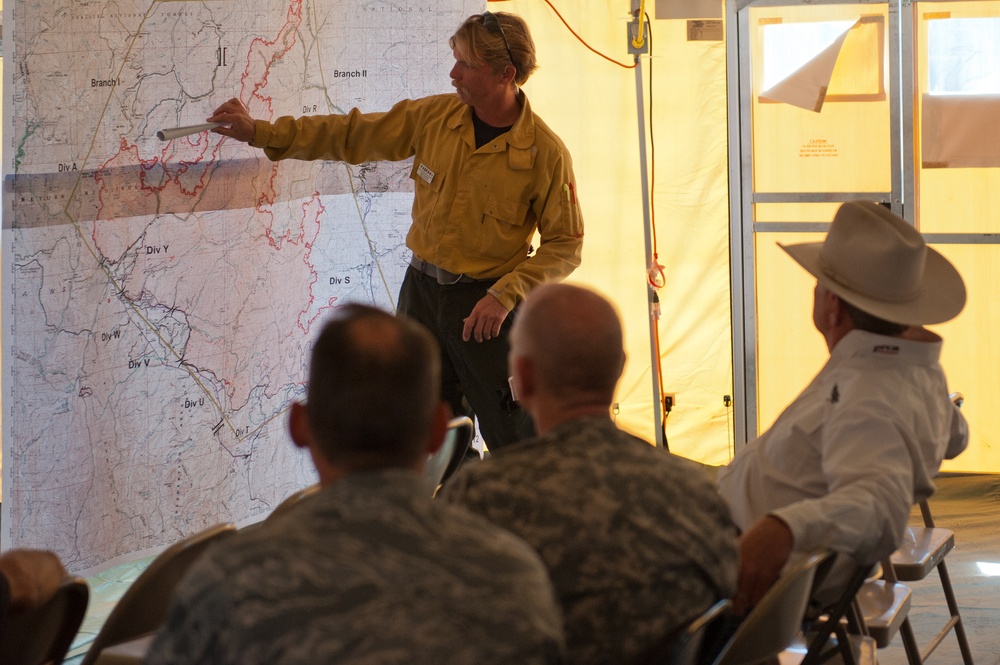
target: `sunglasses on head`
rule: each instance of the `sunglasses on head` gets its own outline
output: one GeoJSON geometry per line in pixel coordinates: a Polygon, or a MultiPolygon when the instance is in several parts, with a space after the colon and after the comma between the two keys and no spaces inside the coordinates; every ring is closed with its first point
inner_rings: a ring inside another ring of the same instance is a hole
{"type": "Polygon", "coordinates": [[[505,47],[512,65],[516,68],[516,65],[507,39],[502,27],[497,18],[492,12],[487,11],[482,14],[482,22],[484,27],[491,33],[499,33],[504,41],[505,47]]]}

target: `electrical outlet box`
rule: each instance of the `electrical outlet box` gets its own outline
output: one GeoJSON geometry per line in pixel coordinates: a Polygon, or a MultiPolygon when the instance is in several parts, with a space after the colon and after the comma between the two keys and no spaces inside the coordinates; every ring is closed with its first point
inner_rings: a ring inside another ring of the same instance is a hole
{"type": "Polygon", "coordinates": [[[648,53],[649,41],[648,37],[649,33],[648,28],[648,23],[643,22],[643,38],[642,45],[637,47],[634,42],[639,33],[639,20],[636,18],[626,24],[627,32],[627,45],[628,53],[632,55],[639,55],[648,53]]]}

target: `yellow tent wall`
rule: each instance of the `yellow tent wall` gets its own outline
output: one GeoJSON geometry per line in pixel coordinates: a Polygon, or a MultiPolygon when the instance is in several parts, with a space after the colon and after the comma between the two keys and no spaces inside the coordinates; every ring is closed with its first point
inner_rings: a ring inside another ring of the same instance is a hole
{"type": "MultiPolygon", "coordinates": [[[[730,314],[726,66],[724,41],[689,41],[685,20],[653,20],[651,57],[642,60],[643,92],[653,140],[647,154],[655,153],[655,179],[652,185],[659,261],[665,268],[666,285],[659,293],[662,315],[659,326],[665,393],[674,393],[678,402],[664,424],[670,451],[716,465],[728,461],[732,444],[731,407],[725,407],[724,397],[732,394],[732,363],[730,314]]],[[[642,208],[635,70],[619,67],[594,54],[572,36],[547,3],[534,0],[489,2],[489,10],[514,12],[527,19],[537,48],[540,67],[524,87],[533,107],[561,137],[572,152],[586,224],[583,264],[569,279],[602,291],[617,303],[625,323],[629,361],[618,391],[618,424],[649,441],[655,440],[642,208]]],[[[569,24],[595,49],[624,64],[634,63],[627,50],[628,3],[624,1],[565,1],[553,3],[569,24]]]]}
{"type": "MultiPolygon", "coordinates": [[[[659,261],[665,266],[667,286],[661,291],[660,343],[665,392],[677,394],[677,405],[665,423],[670,450],[714,465],[726,462],[733,448],[731,413],[722,400],[732,392],[728,182],[725,42],[689,40],[686,20],[653,20],[651,58],[643,60],[645,102],[652,102],[651,125],[657,159],[653,192],[659,261]]],[[[564,139],[574,156],[587,225],[584,263],[571,278],[610,295],[620,307],[626,324],[630,362],[619,390],[619,424],[649,440],[655,439],[646,296],[634,70],[622,69],[590,53],[572,37],[548,4],[534,0],[489,2],[490,10],[516,12],[529,20],[542,66],[525,87],[534,107],[564,139]]],[[[772,103],[755,120],[753,142],[765,191],[878,191],[888,189],[888,103],[870,70],[861,78],[850,73],[872,57],[871,41],[847,40],[830,84],[830,97],[820,114],[772,103]],[[779,145],[808,137],[820,125],[844,154],[863,153],[866,159],[825,171],[780,163],[779,145]]],[[[820,233],[751,234],[753,255],[758,418],[747,427],[762,432],[817,371],[827,357],[826,345],[811,324],[812,280],[777,248],[776,242],[803,242],[823,237],[820,233]]],[[[960,267],[969,286],[969,304],[958,320],[933,328],[947,339],[942,360],[952,388],[967,395],[964,411],[973,432],[969,451],[945,465],[944,470],[990,472],[1000,470],[996,436],[999,415],[993,408],[998,361],[989,344],[999,314],[989,286],[997,283],[998,250],[994,245],[934,244],[960,267]]],[[[923,169],[920,189],[907,199],[907,205],[919,207],[918,226],[924,233],[995,232],[994,170],[923,169]]],[[[585,2],[567,0],[553,3],[571,26],[597,50],[630,65],[626,43],[627,1],[585,2]]],[[[763,7],[758,15],[792,20],[837,20],[847,16],[865,16],[857,33],[868,36],[885,29],[888,16],[883,5],[842,6],[763,7]]],[[[756,205],[756,219],[741,220],[748,227],[755,221],[830,221],[836,204],[804,206],[756,205]]],[[[928,11],[982,11],[990,3],[920,3],[928,11]]],[[[917,34],[917,57],[924,40],[917,34]]]]}

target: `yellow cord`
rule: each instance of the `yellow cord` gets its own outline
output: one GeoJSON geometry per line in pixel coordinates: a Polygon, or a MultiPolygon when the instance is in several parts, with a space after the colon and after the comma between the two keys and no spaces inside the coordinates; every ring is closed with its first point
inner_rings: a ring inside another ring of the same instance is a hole
{"type": "Polygon", "coordinates": [[[636,49],[640,49],[644,47],[645,40],[644,37],[644,24],[643,24],[645,16],[645,0],[641,0],[638,15],[638,31],[637,35],[633,37],[632,46],[636,49]]]}

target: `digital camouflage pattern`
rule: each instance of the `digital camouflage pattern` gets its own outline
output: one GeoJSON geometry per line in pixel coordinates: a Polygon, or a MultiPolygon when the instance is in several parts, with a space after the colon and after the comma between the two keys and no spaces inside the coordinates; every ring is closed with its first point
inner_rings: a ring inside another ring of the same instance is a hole
{"type": "Polygon", "coordinates": [[[443,500],[463,505],[522,537],[540,553],[552,580],[565,617],[568,663],[579,665],[628,663],[659,639],[695,617],[716,601],[735,592],[738,568],[737,539],[727,509],[703,467],[673,455],[619,430],[608,417],[586,417],[564,424],[539,437],[498,450],[490,459],[463,467],[442,489],[443,500]]]}
{"type": "Polygon", "coordinates": [[[177,590],[167,624],[150,648],[147,664],[200,663],[254,665],[337,663],[341,665],[558,663],[562,649],[561,619],[546,573],[536,554],[524,542],[460,508],[432,501],[430,487],[413,471],[399,469],[352,474],[301,503],[284,516],[218,544],[199,560],[177,590]]]}

